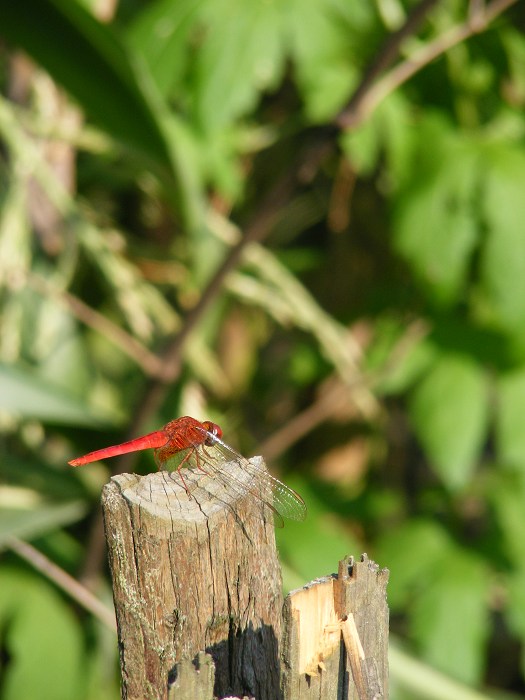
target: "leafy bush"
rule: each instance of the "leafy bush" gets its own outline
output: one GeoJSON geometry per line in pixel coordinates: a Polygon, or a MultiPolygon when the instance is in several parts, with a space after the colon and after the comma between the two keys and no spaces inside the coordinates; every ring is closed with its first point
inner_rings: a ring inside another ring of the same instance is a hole
{"type": "MultiPolygon", "coordinates": [[[[74,456],[155,429],[181,414],[222,423],[226,439],[247,453],[260,450],[307,499],[310,519],[277,533],[289,587],[328,572],[345,553],[367,551],[391,570],[390,597],[394,633],[403,637],[412,654],[464,684],[523,690],[525,555],[525,439],[520,420],[525,403],[525,119],[525,44],[517,12],[501,14],[513,1],[473,5],[468,18],[462,3],[402,2],[183,0],[121,3],[113,17],[95,17],[84,2],[21,0],[0,6],[0,25],[7,43],[2,47],[0,265],[0,427],[2,436],[0,540],[4,546],[0,630],[8,662],[2,687],[5,699],[39,694],[45,673],[56,697],[117,697],[116,650],[113,635],[54,588],[47,577],[73,594],[71,584],[42,563],[38,574],[20,556],[38,566],[37,552],[19,548],[23,539],[107,600],[97,499],[111,469],[152,469],[148,454],[73,472],[64,464],[74,456]],[[51,618],[65,656],[47,654],[42,639],[51,618]]],[[[401,679],[397,697],[408,697],[401,679]]]]}

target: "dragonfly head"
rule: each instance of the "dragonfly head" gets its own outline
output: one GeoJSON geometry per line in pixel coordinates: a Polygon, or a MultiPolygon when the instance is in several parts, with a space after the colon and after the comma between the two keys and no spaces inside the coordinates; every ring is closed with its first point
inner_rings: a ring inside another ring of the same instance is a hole
{"type": "Polygon", "coordinates": [[[223,435],[222,429],[216,424],[210,421],[204,421],[202,424],[206,431],[210,434],[205,441],[206,446],[213,446],[215,437],[221,439],[223,435]]]}

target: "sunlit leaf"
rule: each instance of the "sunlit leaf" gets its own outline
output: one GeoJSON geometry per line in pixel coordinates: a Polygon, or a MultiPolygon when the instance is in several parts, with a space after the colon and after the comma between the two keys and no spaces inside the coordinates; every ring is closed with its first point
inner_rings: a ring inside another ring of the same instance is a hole
{"type": "Polygon", "coordinates": [[[400,322],[396,322],[394,327],[390,328],[386,325],[378,326],[379,333],[376,344],[370,348],[369,357],[370,365],[367,369],[378,376],[377,389],[380,393],[391,394],[398,394],[406,390],[422,377],[435,360],[438,351],[435,345],[423,337],[421,329],[414,328],[413,337],[405,336],[403,332],[405,329],[400,322]]]}
{"type": "Polygon", "coordinates": [[[175,3],[171,0],[159,0],[145,4],[127,29],[128,45],[146,60],[150,72],[162,94],[166,97],[181,78],[188,62],[188,53],[187,40],[201,6],[206,0],[179,0],[175,3]]]}
{"type": "Polygon", "coordinates": [[[394,93],[379,106],[369,119],[360,124],[358,128],[349,130],[343,133],[340,140],[342,147],[349,158],[352,168],[364,176],[372,174],[386,154],[388,161],[388,167],[384,169],[388,174],[392,186],[398,188],[406,177],[412,177],[412,145],[414,138],[414,132],[407,126],[408,118],[406,102],[400,94],[394,93]]]}
{"type": "Polygon", "coordinates": [[[521,369],[503,374],[497,386],[498,392],[496,430],[498,457],[504,463],[525,470],[525,432],[523,428],[523,417],[525,413],[525,369],[521,369]]]}
{"type": "Polygon", "coordinates": [[[522,183],[525,177],[525,154],[513,149],[501,147],[492,151],[486,165],[481,204],[487,231],[486,241],[483,248],[482,267],[482,277],[492,305],[497,323],[512,331],[515,325],[525,323],[525,237],[523,233],[523,223],[525,219],[525,199],[523,195],[522,183]]]}
{"type": "Polygon", "coordinates": [[[346,3],[315,0],[294,0],[289,3],[287,29],[290,49],[297,81],[308,117],[313,121],[322,121],[334,116],[344,104],[357,77],[357,61],[355,41],[359,34],[358,27],[371,29],[371,10],[367,3],[346,3]]]}
{"type": "Polygon", "coordinates": [[[480,177],[480,158],[475,147],[450,135],[444,125],[432,120],[420,130],[420,147],[426,151],[422,159],[417,159],[413,166],[420,169],[411,186],[400,199],[395,222],[395,246],[412,267],[430,297],[441,304],[455,302],[465,285],[467,272],[479,235],[477,195],[480,177]]]}
{"type": "MultiPolygon", "coordinates": [[[[525,568],[521,568],[516,571],[511,572],[508,578],[508,590],[509,598],[505,610],[505,619],[510,629],[521,641],[522,646],[525,639],[525,568]]],[[[525,673],[525,653],[522,648],[521,653],[521,672],[525,673]]]]}
{"type": "Polygon", "coordinates": [[[195,64],[195,110],[198,121],[206,130],[215,131],[253,107],[261,91],[275,86],[284,69],[284,9],[279,2],[252,2],[247,4],[242,0],[216,0],[205,6],[202,15],[207,24],[206,38],[197,54],[195,64]]]}
{"type": "Polygon", "coordinates": [[[63,598],[42,578],[11,567],[4,567],[0,574],[0,627],[3,644],[9,655],[9,662],[2,668],[3,678],[3,700],[18,700],[22,698],[37,697],[41,700],[68,700],[82,696],[83,682],[82,664],[84,651],[79,623],[72,614],[63,598]]]}
{"type": "Polygon", "coordinates": [[[414,599],[414,595],[427,587],[438,569],[443,565],[452,548],[452,542],[444,527],[433,521],[429,520],[417,519],[387,531],[380,535],[378,543],[378,551],[374,555],[382,566],[386,566],[391,572],[389,587],[389,603],[393,610],[399,609],[414,599]]]}
{"type": "Polygon", "coordinates": [[[478,683],[481,678],[486,643],[489,630],[489,618],[486,604],[489,590],[489,580],[487,566],[481,559],[464,550],[459,549],[449,555],[444,563],[436,569],[426,588],[416,599],[412,616],[412,626],[414,633],[420,644],[425,660],[432,665],[459,680],[472,684],[478,683]]]}
{"type": "Polygon", "coordinates": [[[523,515],[523,505],[525,498],[525,476],[523,472],[517,472],[513,473],[508,470],[499,470],[492,477],[489,483],[488,500],[497,518],[500,533],[499,544],[505,555],[519,568],[525,570],[525,549],[523,545],[525,538],[525,519],[523,515]]]}
{"type": "Polygon", "coordinates": [[[48,382],[26,368],[9,366],[0,364],[0,409],[12,414],[26,418],[35,418],[49,422],[54,422],[77,425],[94,426],[100,425],[103,420],[112,420],[109,415],[102,416],[102,412],[98,415],[75,396],[67,393],[63,388],[48,382]]]}
{"type": "MultiPolygon", "coordinates": [[[[318,497],[313,489],[304,482],[300,482],[291,478],[287,478],[287,483],[299,492],[307,504],[308,512],[306,520],[300,523],[286,522],[285,527],[276,531],[277,542],[281,555],[289,567],[306,582],[319,576],[333,573],[337,566],[337,562],[349,553],[361,552],[361,545],[352,534],[341,527],[341,521],[329,512],[318,497]]],[[[294,580],[291,575],[288,580],[294,580]]]]}
{"type": "MultiPolygon", "coordinates": [[[[120,688],[120,683],[115,670],[118,665],[118,646],[115,642],[115,633],[105,625],[97,623],[92,631],[96,642],[86,659],[86,673],[87,679],[86,700],[117,700],[121,697],[120,688]]],[[[107,584],[97,588],[97,595],[111,610],[113,603],[111,587],[107,584]]]]}
{"type": "Polygon", "coordinates": [[[525,43],[523,35],[519,30],[515,30],[512,26],[507,26],[501,35],[502,42],[507,54],[506,58],[509,64],[509,71],[516,89],[521,95],[525,95],[525,43]]]}
{"type": "Polygon", "coordinates": [[[38,505],[30,509],[9,508],[4,505],[0,511],[0,549],[6,546],[8,539],[13,536],[23,539],[32,539],[56,528],[76,522],[85,516],[88,507],[86,502],[80,501],[63,503],[38,505]]]}
{"type": "Polygon", "coordinates": [[[483,445],[489,412],[489,398],[487,378],[483,369],[467,356],[448,354],[439,359],[421,382],[413,391],[410,403],[410,415],[417,434],[430,460],[448,487],[455,489],[464,487],[471,477],[483,445]]]}

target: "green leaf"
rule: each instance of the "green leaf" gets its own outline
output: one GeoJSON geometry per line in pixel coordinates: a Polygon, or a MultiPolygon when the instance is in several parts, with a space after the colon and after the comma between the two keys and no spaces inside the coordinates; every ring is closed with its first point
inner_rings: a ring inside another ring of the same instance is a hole
{"type": "Polygon", "coordinates": [[[0,484],[5,484],[37,492],[41,497],[49,502],[67,502],[88,499],[92,494],[82,482],[77,471],[68,467],[60,470],[47,464],[38,454],[32,457],[27,456],[23,458],[8,454],[0,462],[0,484]]]}
{"type": "Polygon", "coordinates": [[[382,394],[399,394],[405,391],[417,381],[425,373],[435,360],[438,351],[435,344],[425,337],[418,337],[415,332],[413,342],[405,337],[406,327],[399,319],[389,323],[387,319],[386,323],[376,322],[376,328],[377,336],[374,343],[367,352],[366,365],[366,370],[373,375],[377,375],[379,379],[375,385],[378,392],[382,394]]]}
{"type": "Polygon", "coordinates": [[[348,17],[348,13],[358,14],[362,11],[356,3],[346,3],[344,8],[341,3],[316,0],[293,0],[289,2],[288,25],[289,44],[296,74],[296,79],[304,101],[307,115],[314,122],[328,121],[342,108],[350,93],[351,88],[357,80],[356,58],[352,41],[352,24],[357,21],[354,16],[348,17]]]}
{"type": "Polygon", "coordinates": [[[284,57],[283,8],[281,3],[257,0],[247,3],[242,0],[216,0],[203,7],[202,18],[207,25],[205,38],[198,52],[195,63],[195,109],[197,122],[207,131],[218,130],[254,107],[261,91],[276,87],[284,68],[284,57]]]}
{"type": "Polygon", "coordinates": [[[446,563],[435,569],[431,577],[426,580],[426,585],[415,601],[411,622],[412,629],[422,648],[424,659],[432,665],[457,679],[470,684],[478,684],[482,677],[485,646],[489,630],[489,620],[487,606],[490,581],[487,568],[483,561],[464,550],[458,549],[447,558],[446,563]]]}
{"type": "Polygon", "coordinates": [[[171,0],[157,0],[144,6],[127,29],[127,43],[135,53],[142,55],[156,84],[159,91],[164,97],[168,97],[174,86],[178,84],[184,74],[190,54],[187,43],[189,34],[193,27],[201,7],[206,0],[179,0],[175,3],[171,0]]]}
{"type": "Polygon", "coordinates": [[[107,26],[96,21],[79,3],[68,0],[21,0],[16,3],[0,3],[0,23],[3,37],[26,51],[52,75],[80,104],[93,121],[106,130],[116,139],[138,150],[162,167],[171,169],[171,155],[148,95],[141,82],[143,78],[137,74],[117,35],[107,26]]]}
{"type": "Polygon", "coordinates": [[[452,489],[464,488],[471,477],[483,445],[488,421],[489,403],[487,378],[482,368],[467,356],[450,354],[441,357],[413,392],[410,401],[410,415],[417,434],[429,458],[447,486],[452,489]]]}
{"type": "Polygon", "coordinates": [[[501,33],[501,41],[506,53],[506,59],[511,80],[514,86],[515,93],[522,96],[525,95],[525,42],[522,32],[508,24],[501,33]]]}
{"type": "Polygon", "coordinates": [[[44,380],[34,373],[28,370],[0,364],[0,408],[9,413],[26,418],[33,418],[48,422],[62,423],[74,425],[93,426],[99,426],[104,422],[109,421],[113,422],[113,418],[106,412],[97,414],[75,396],[67,393],[63,388],[44,380]]]}
{"type": "Polygon", "coordinates": [[[420,148],[429,151],[424,159],[414,164],[415,173],[411,185],[401,197],[394,224],[394,244],[398,251],[410,264],[431,298],[439,304],[454,304],[465,285],[471,258],[478,241],[477,197],[480,175],[480,164],[477,150],[471,144],[449,134],[447,128],[438,122],[430,121],[421,128],[420,148]]]}
{"type": "Polygon", "coordinates": [[[2,693],[3,700],[16,700],[33,697],[42,700],[67,700],[83,697],[83,645],[79,624],[63,600],[49,584],[39,576],[35,576],[10,566],[0,571],[0,634],[9,659],[3,668],[2,693]]]}
{"type": "MultiPolygon", "coordinates": [[[[119,667],[118,650],[114,631],[102,624],[96,624],[91,631],[91,639],[90,652],[85,660],[86,679],[85,700],[117,700],[121,698],[120,685],[120,674],[115,671],[119,667]]],[[[98,581],[97,586],[97,594],[110,610],[113,602],[111,587],[107,584],[102,587],[103,581],[98,581]]]]}
{"type": "Polygon", "coordinates": [[[119,141],[146,157],[146,164],[163,179],[167,195],[180,210],[188,229],[196,226],[202,215],[202,190],[195,187],[195,179],[187,175],[188,165],[176,139],[176,127],[172,123],[175,119],[159,94],[144,61],[139,55],[129,53],[111,28],[96,21],[79,3],[66,0],[22,0],[19,4],[0,3],[0,21],[3,37],[26,51],[64,87],[93,121],[119,141]],[[49,41],[50,35],[60,40],[49,41]]]}
{"type": "Polygon", "coordinates": [[[525,471],[525,432],[523,428],[523,417],[525,413],[525,368],[521,368],[515,371],[504,374],[497,383],[498,396],[496,420],[496,437],[499,461],[507,465],[513,466],[525,471]]]}
{"type": "Polygon", "coordinates": [[[486,241],[483,249],[481,271],[483,282],[494,310],[495,322],[512,332],[518,326],[522,326],[525,321],[525,237],[523,227],[525,216],[525,199],[523,195],[523,183],[525,179],[525,154],[512,148],[500,148],[492,150],[486,166],[481,206],[487,231],[486,241]]]}
{"type": "Polygon", "coordinates": [[[9,538],[15,536],[24,539],[31,539],[63,526],[77,521],[83,518],[88,509],[87,503],[82,501],[73,501],[68,503],[48,505],[40,505],[28,510],[2,507],[0,514],[0,550],[5,547],[9,538]]]}
{"type": "Polygon", "coordinates": [[[523,504],[525,500],[525,472],[512,473],[506,470],[500,470],[493,474],[487,490],[487,497],[497,516],[497,522],[500,535],[500,544],[502,549],[513,564],[525,571],[525,549],[523,545],[525,541],[525,519],[523,515],[523,504]]]}
{"type": "Polygon", "coordinates": [[[509,596],[507,604],[505,608],[505,618],[509,627],[522,641],[525,640],[525,570],[522,565],[517,571],[511,573],[508,580],[508,590],[509,596]]]}
{"type": "Polygon", "coordinates": [[[386,158],[387,162],[384,171],[390,185],[397,189],[410,172],[411,166],[412,144],[414,140],[414,133],[407,115],[409,108],[406,102],[399,93],[394,93],[382,102],[369,118],[356,128],[345,131],[340,138],[342,148],[349,158],[353,169],[363,176],[372,175],[381,159],[386,158]]]}
{"type": "Polygon", "coordinates": [[[313,488],[309,487],[306,482],[295,480],[291,477],[286,479],[287,484],[299,492],[307,504],[308,512],[307,520],[300,523],[286,520],[285,527],[276,531],[276,537],[280,553],[289,566],[295,571],[299,573],[303,582],[311,580],[321,575],[327,575],[336,570],[338,561],[350,552],[362,551],[361,544],[351,532],[341,527],[341,522],[326,510],[326,506],[321,500],[313,488]]]}
{"type": "Polygon", "coordinates": [[[410,603],[419,590],[425,587],[435,571],[442,565],[452,548],[452,543],[444,527],[433,521],[420,519],[414,520],[386,532],[380,537],[378,544],[378,550],[373,556],[391,571],[388,594],[389,604],[393,610],[398,610],[410,603]]]}

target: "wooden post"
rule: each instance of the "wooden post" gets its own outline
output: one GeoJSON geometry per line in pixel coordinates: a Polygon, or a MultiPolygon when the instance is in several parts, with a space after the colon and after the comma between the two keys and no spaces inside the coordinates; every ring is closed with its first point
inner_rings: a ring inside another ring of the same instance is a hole
{"type": "MultiPolygon", "coordinates": [[[[280,638],[282,605],[281,579],[275,543],[273,519],[270,509],[250,495],[232,503],[221,501],[220,485],[209,476],[188,471],[184,477],[191,495],[184,489],[175,473],[159,472],[142,477],[134,474],[117,475],[104,487],[102,501],[118,628],[124,700],[164,700],[168,698],[168,686],[176,680],[176,664],[186,658],[193,659],[200,650],[207,650],[215,662],[215,696],[223,697],[229,693],[253,695],[259,700],[275,700],[280,697],[278,642],[280,638]]],[[[248,478],[239,466],[233,462],[228,467],[239,480],[248,478]]]]}
{"type": "MultiPolygon", "coordinates": [[[[221,499],[220,484],[205,474],[189,472],[184,476],[190,497],[175,473],[160,472],[142,477],[134,474],[117,475],[104,487],[102,500],[119,636],[123,700],[210,700],[232,695],[253,697],[257,700],[386,700],[388,696],[388,612],[385,593],[388,575],[364,555],[357,563],[350,556],[340,562],[338,574],[318,580],[288,595],[284,608],[284,629],[281,641],[283,601],[271,510],[249,494],[230,504],[221,499]]],[[[248,478],[239,465],[227,465],[239,481],[248,478]]]]}

